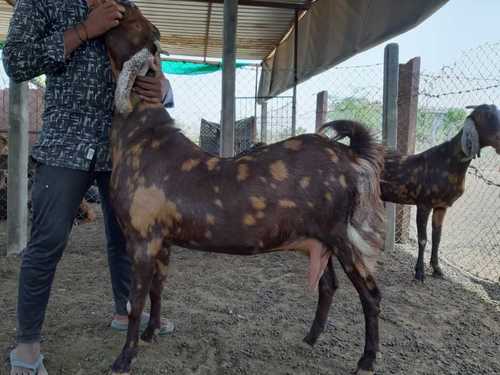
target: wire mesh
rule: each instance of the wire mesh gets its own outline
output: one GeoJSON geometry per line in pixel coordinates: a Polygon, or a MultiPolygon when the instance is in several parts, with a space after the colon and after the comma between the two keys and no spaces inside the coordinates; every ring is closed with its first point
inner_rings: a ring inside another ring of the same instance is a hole
{"type": "MultiPolygon", "coordinates": [[[[468,170],[464,193],[447,212],[445,220],[440,248],[440,256],[447,262],[479,278],[500,281],[500,180],[499,157],[492,148],[486,148],[481,151],[481,157],[473,160],[468,170]]],[[[439,73],[423,72],[420,76],[420,88],[418,94],[418,111],[417,115],[416,148],[418,153],[451,138],[459,132],[468,113],[466,106],[471,105],[500,103],[500,43],[488,43],[471,50],[464,51],[454,64],[443,67],[439,73]]],[[[411,237],[416,239],[415,209],[412,215],[404,220],[411,220],[411,237]]]]}
{"type": "MultiPolygon", "coordinates": [[[[424,72],[420,74],[420,88],[415,94],[418,99],[416,138],[416,152],[422,151],[448,139],[459,131],[468,112],[466,105],[500,102],[500,43],[490,43],[465,52],[454,64],[444,67],[438,72],[424,72]]],[[[500,171],[498,167],[498,156],[491,150],[484,149],[480,159],[474,160],[469,168],[465,193],[448,212],[444,225],[440,257],[464,271],[485,279],[498,280],[500,276],[500,209],[499,205],[500,171]]],[[[316,131],[316,93],[327,89],[329,96],[325,120],[351,119],[360,121],[367,125],[377,137],[381,139],[383,85],[383,64],[337,67],[329,70],[299,85],[297,92],[297,134],[316,131]]],[[[291,89],[278,97],[265,100],[265,105],[261,105],[256,95],[261,70],[253,65],[236,70],[236,120],[254,118],[254,129],[255,141],[276,142],[291,135],[293,99],[291,89]]],[[[191,140],[199,144],[202,137],[201,130],[203,122],[220,124],[221,110],[221,90],[222,76],[220,72],[196,76],[168,75],[174,89],[175,107],[170,111],[177,124],[191,140]]],[[[30,85],[30,145],[34,142],[40,126],[40,118],[43,107],[43,89],[36,85],[30,85]]],[[[0,135],[6,135],[8,99],[8,84],[3,73],[0,77],[0,135]]],[[[406,239],[416,240],[415,210],[398,213],[401,228],[407,231],[406,239]]],[[[0,216],[6,212],[6,155],[0,161],[0,216]]],[[[98,202],[98,194],[94,188],[93,193],[97,198],[86,196],[86,200],[98,202]]],[[[405,240],[405,234],[401,232],[396,235],[405,240]]]]}

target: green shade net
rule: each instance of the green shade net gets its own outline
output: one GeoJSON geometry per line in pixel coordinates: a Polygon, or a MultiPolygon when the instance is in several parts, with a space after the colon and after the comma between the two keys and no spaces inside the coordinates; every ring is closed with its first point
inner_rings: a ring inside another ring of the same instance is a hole
{"type": "MultiPolygon", "coordinates": [[[[209,64],[197,63],[178,61],[162,61],[161,64],[162,72],[167,74],[182,75],[195,75],[206,74],[216,72],[222,70],[222,64],[209,64]]],[[[250,65],[243,63],[236,63],[236,68],[240,68],[250,65]]]]}
{"type": "MultiPolygon", "coordinates": [[[[197,75],[213,73],[222,70],[222,64],[213,64],[197,63],[181,61],[162,61],[161,64],[162,71],[167,74],[180,75],[197,75]]],[[[236,63],[236,68],[242,68],[249,65],[244,63],[236,63]]],[[[0,51],[4,46],[4,41],[0,41],[0,51]]]]}

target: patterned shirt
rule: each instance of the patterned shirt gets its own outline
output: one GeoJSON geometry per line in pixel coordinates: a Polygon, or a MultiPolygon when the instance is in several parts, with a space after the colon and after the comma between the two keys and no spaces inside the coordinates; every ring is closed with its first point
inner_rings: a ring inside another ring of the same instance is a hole
{"type": "Polygon", "coordinates": [[[32,155],[38,161],[48,165],[89,171],[93,162],[96,171],[111,171],[109,133],[111,124],[113,108],[114,84],[111,69],[103,39],[99,38],[87,41],[65,58],[64,53],[64,32],[85,20],[89,11],[86,0],[17,0],[3,52],[3,61],[6,73],[16,81],[25,81],[46,73],[45,107],[42,119],[43,125],[37,144],[33,146],[32,155]]]}

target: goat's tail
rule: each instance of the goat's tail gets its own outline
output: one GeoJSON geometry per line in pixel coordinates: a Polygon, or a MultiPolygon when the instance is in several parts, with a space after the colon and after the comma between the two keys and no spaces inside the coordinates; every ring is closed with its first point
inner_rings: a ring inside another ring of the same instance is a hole
{"type": "Polygon", "coordinates": [[[359,159],[352,165],[358,173],[356,188],[358,201],[354,208],[348,227],[348,238],[355,248],[356,256],[361,259],[368,269],[373,272],[376,260],[383,246],[385,238],[385,212],[380,196],[380,178],[383,168],[384,150],[382,145],[378,144],[368,130],[358,122],[346,120],[337,120],[324,125],[319,129],[320,133],[328,129],[333,130],[332,140],[338,140],[346,137],[350,138],[350,147],[359,159]]]}
{"type": "Polygon", "coordinates": [[[377,169],[381,168],[383,162],[381,158],[381,145],[377,144],[367,128],[359,122],[348,120],[335,120],[323,125],[318,131],[318,133],[323,133],[327,130],[333,131],[332,140],[336,141],[346,137],[350,139],[350,148],[360,157],[369,161],[377,167],[377,169]]]}

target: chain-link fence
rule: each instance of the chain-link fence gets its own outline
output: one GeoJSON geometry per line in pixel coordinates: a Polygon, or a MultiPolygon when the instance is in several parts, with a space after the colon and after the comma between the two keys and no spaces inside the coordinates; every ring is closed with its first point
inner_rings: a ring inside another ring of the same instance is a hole
{"type": "MultiPolygon", "coordinates": [[[[446,214],[439,256],[447,262],[475,276],[496,281],[500,279],[500,158],[491,147],[481,150],[481,157],[473,160],[467,172],[465,192],[446,214]]],[[[437,74],[424,72],[420,76],[420,86],[418,94],[418,105],[416,137],[416,152],[422,151],[449,139],[458,133],[468,112],[466,106],[472,105],[500,103],[500,43],[489,43],[463,53],[455,63],[445,67],[437,74]]],[[[416,236],[416,227],[412,224],[412,237],[416,236]]],[[[411,221],[415,221],[413,213],[411,221]]]]}
{"type": "MultiPolygon", "coordinates": [[[[418,98],[417,123],[415,134],[417,152],[422,151],[447,139],[458,132],[468,111],[465,106],[484,103],[498,103],[500,98],[500,43],[481,46],[465,53],[455,64],[445,67],[438,73],[423,72],[419,75],[420,85],[414,96],[418,98]]],[[[498,156],[491,150],[484,149],[480,159],[474,160],[468,172],[465,193],[448,212],[445,222],[440,253],[443,259],[470,273],[486,279],[498,280],[500,271],[500,225],[499,214],[500,172],[498,168],[498,156]]],[[[322,114],[324,120],[342,119],[353,119],[365,123],[381,139],[383,85],[383,64],[337,67],[329,70],[299,85],[297,89],[296,124],[296,133],[314,132],[318,118],[317,95],[322,90],[328,90],[327,110],[322,114]]],[[[221,71],[203,75],[168,75],[174,89],[175,107],[170,111],[177,124],[191,140],[199,144],[203,142],[203,123],[213,139],[218,139],[217,129],[221,116],[221,90],[222,76],[221,71]]],[[[292,89],[277,97],[267,100],[264,105],[260,104],[256,94],[261,71],[257,66],[249,65],[236,70],[236,121],[253,118],[252,128],[249,142],[276,142],[291,135],[293,106],[292,89]]],[[[413,209],[411,214],[400,215],[398,228],[408,228],[410,240],[416,240],[415,213],[413,209]]],[[[8,102],[4,94],[9,84],[3,79],[0,87],[4,93],[0,98],[2,122],[0,135],[5,134],[8,102]]],[[[43,104],[30,99],[30,105],[35,106],[33,118],[39,118],[43,104]]],[[[3,181],[0,161],[0,215],[2,210],[3,181]]],[[[35,136],[39,128],[39,122],[30,119],[35,136]]],[[[94,199],[88,195],[87,200],[97,202],[98,195],[93,188],[94,199]]],[[[402,233],[397,233],[397,237],[405,239],[402,233]]]]}

